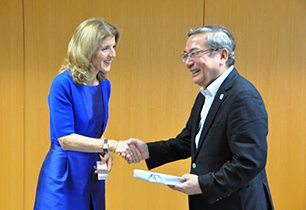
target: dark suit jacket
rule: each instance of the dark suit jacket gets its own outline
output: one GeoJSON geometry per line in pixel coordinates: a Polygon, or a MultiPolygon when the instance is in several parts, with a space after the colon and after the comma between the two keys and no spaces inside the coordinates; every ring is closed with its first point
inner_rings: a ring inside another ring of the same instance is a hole
{"type": "Polygon", "coordinates": [[[196,99],[186,126],[177,137],[167,141],[163,141],[148,143],[150,159],[145,160],[149,169],[159,166],[166,163],[191,157],[191,174],[197,174],[200,187],[203,193],[198,195],[193,195],[189,196],[189,206],[191,210],[258,210],[273,209],[272,201],[265,170],[267,154],[267,144],[266,137],[268,133],[268,118],[264,103],[259,93],[253,85],[245,79],[234,69],[219,88],[205,122],[197,150],[195,146],[195,137],[199,129],[200,114],[204,101],[204,97],[200,92],[196,99]]]}

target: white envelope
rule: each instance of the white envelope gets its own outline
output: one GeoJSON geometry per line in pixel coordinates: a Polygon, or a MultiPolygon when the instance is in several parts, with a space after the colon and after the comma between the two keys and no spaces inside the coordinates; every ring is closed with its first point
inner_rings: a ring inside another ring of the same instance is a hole
{"type": "Polygon", "coordinates": [[[98,174],[98,180],[105,180],[109,179],[109,175],[107,174],[98,174]]]}
{"type": "Polygon", "coordinates": [[[106,163],[105,163],[101,165],[100,162],[101,161],[98,161],[96,162],[97,166],[98,180],[105,180],[109,178],[109,176],[106,163]]]}
{"type": "Polygon", "coordinates": [[[134,170],[134,177],[137,178],[145,180],[150,182],[157,183],[174,186],[182,183],[186,180],[185,179],[181,177],[165,174],[153,172],[143,170],[135,169],[134,170]]]}

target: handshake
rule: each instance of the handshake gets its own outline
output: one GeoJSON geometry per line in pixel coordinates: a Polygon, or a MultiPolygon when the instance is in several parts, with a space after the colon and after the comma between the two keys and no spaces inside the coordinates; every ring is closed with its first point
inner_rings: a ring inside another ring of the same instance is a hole
{"type": "Polygon", "coordinates": [[[149,158],[149,154],[148,147],[146,143],[138,139],[132,138],[128,139],[130,140],[124,141],[122,142],[126,144],[126,148],[125,151],[120,151],[119,154],[122,157],[130,164],[133,163],[138,163],[142,160],[147,159],[149,158]]]}
{"type": "Polygon", "coordinates": [[[148,147],[146,143],[138,139],[134,138],[130,138],[129,140],[123,141],[108,140],[108,151],[116,153],[123,158],[130,164],[133,163],[138,163],[142,160],[147,159],[149,158],[149,154],[148,147]]]}

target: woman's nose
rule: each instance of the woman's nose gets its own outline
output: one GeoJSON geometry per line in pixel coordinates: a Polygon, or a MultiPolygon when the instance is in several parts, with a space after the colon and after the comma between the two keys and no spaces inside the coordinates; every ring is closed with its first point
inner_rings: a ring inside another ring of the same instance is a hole
{"type": "Polygon", "coordinates": [[[116,57],[116,53],[115,49],[111,49],[110,54],[111,57],[116,57]]]}

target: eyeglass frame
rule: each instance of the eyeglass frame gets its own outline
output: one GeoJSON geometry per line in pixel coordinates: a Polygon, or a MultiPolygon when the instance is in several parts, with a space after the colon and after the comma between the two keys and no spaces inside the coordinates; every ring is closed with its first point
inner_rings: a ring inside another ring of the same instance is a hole
{"type": "Polygon", "coordinates": [[[182,61],[185,62],[187,61],[187,58],[192,59],[194,59],[198,57],[199,53],[201,53],[211,51],[211,49],[207,49],[205,50],[198,50],[183,54],[181,56],[182,61]]]}

